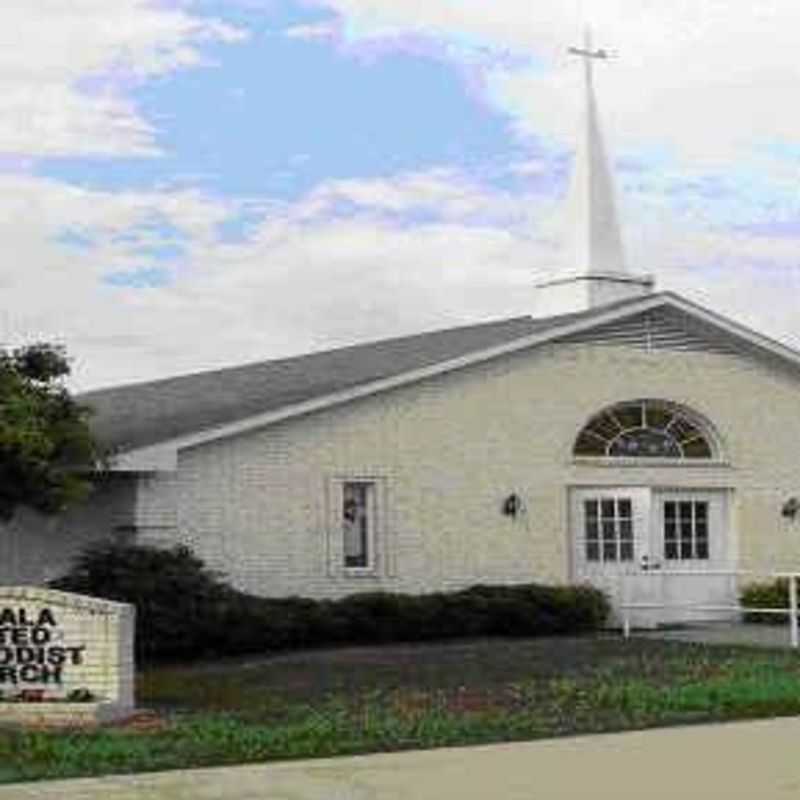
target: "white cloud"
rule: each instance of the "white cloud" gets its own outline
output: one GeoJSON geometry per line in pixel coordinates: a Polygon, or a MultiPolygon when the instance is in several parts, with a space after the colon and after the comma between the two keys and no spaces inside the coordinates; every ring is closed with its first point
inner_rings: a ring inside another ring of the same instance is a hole
{"type": "Polygon", "coordinates": [[[530,159],[520,162],[509,164],[509,172],[514,175],[525,177],[545,176],[552,172],[552,165],[544,159],[530,159]]]}
{"type": "Polygon", "coordinates": [[[362,214],[384,215],[414,219],[421,214],[441,220],[469,220],[498,223],[502,221],[514,226],[542,205],[538,202],[522,205],[517,197],[480,185],[457,170],[440,168],[425,171],[405,173],[386,178],[338,180],[326,182],[315,189],[293,209],[292,216],[299,219],[309,219],[335,215],[342,204],[358,208],[362,214]]]}
{"type": "Polygon", "coordinates": [[[114,0],[112,9],[107,0],[72,0],[68,3],[33,3],[28,0],[5,0],[0,6],[0,39],[0,95],[4,99],[0,116],[0,152],[32,156],[88,155],[154,155],[153,130],[126,97],[126,89],[142,79],[198,64],[201,57],[196,45],[207,40],[235,41],[245,34],[215,20],[198,17],[179,9],[155,5],[149,0],[114,0]]]}
{"type": "MultiPolygon", "coordinates": [[[[662,143],[686,161],[714,166],[726,163],[757,143],[784,139],[793,141],[800,126],[800,106],[795,101],[800,78],[800,62],[796,57],[796,32],[800,24],[800,6],[793,0],[763,0],[755,4],[736,0],[675,0],[666,4],[640,0],[540,0],[535,5],[521,0],[494,0],[489,14],[484,0],[445,0],[428,3],[399,3],[394,0],[325,0],[325,4],[342,15],[348,41],[355,45],[366,39],[417,34],[439,38],[445,43],[472,44],[537,59],[535,70],[495,64],[487,77],[490,97],[501,110],[512,113],[521,136],[547,137],[560,146],[571,144],[580,97],[580,69],[565,52],[568,45],[579,42],[581,19],[588,17],[595,25],[597,42],[620,53],[619,61],[599,65],[598,85],[612,137],[622,149],[662,143]]],[[[443,52],[455,58],[470,48],[444,47],[443,52]]]]}
{"type": "MultiPolygon", "coordinates": [[[[290,206],[265,199],[236,203],[190,191],[94,191],[22,175],[0,175],[0,232],[7,254],[0,280],[0,340],[14,343],[39,338],[63,340],[75,358],[74,386],[84,388],[152,378],[406,333],[528,313],[534,308],[534,280],[557,263],[562,208],[551,197],[517,195],[489,188],[454,169],[443,168],[373,179],[327,181],[290,206]],[[151,266],[141,247],[163,244],[163,226],[186,251],[168,267],[172,280],[164,287],[141,289],[108,286],[104,274],[151,266]],[[242,244],[220,242],[216,227],[245,208],[251,218],[260,206],[262,218],[242,244]],[[94,244],[83,250],[57,241],[66,229],[86,235],[94,244]]],[[[630,261],[635,268],[656,273],[661,288],[676,290],[800,348],[796,308],[800,282],[795,240],[727,231],[707,219],[717,213],[727,224],[742,223],[737,197],[705,198],[691,187],[713,167],[728,167],[747,145],[793,138],[800,119],[793,93],[798,74],[792,37],[800,11],[783,0],[751,7],[729,0],[677,0],[669,5],[640,0],[592,0],[600,39],[622,55],[597,78],[610,128],[620,151],[642,155],[646,170],[639,185],[633,177],[623,199],[630,261]],[[653,168],[651,152],[661,142],[682,156],[681,168],[653,168]],[[669,199],[677,193],[684,199],[680,208],[669,199]]],[[[0,50],[0,151],[21,156],[154,153],[153,130],[126,97],[125,88],[142,79],[199,63],[198,41],[234,40],[243,34],[219,23],[190,15],[191,2],[157,6],[143,0],[115,0],[113,16],[106,0],[75,0],[66,7],[10,0],[0,8],[0,28],[10,40],[0,50]]],[[[521,136],[548,136],[561,149],[572,142],[580,73],[563,52],[578,34],[576,2],[494,0],[489,14],[484,0],[402,3],[395,0],[328,0],[343,16],[343,38],[353,44],[370,37],[419,33],[447,40],[447,57],[462,58],[486,48],[519,56],[531,53],[542,63],[528,72],[501,58],[481,60],[492,102],[513,116],[521,136]]],[[[776,196],[784,213],[797,209],[798,167],[761,152],[743,165],[756,179],[747,200],[762,222],[774,219],[776,196]]],[[[507,167],[515,175],[541,177],[551,165],[534,159],[507,167]]],[[[333,27],[298,26],[285,34],[303,38],[327,36],[333,27]]]]}
{"type": "MultiPolygon", "coordinates": [[[[31,177],[0,177],[0,235],[13,259],[6,259],[0,287],[0,341],[15,343],[42,339],[64,341],[75,360],[73,386],[80,389],[154,378],[414,332],[531,313],[535,307],[534,280],[555,263],[560,205],[535,196],[512,199],[527,212],[509,216],[509,196],[485,190],[449,169],[373,181],[331,182],[291,206],[266,205],[250,239],[236,244],[218,240],[216,225],[240,212],[240,207],[191,192],[93,192],[31,177]],[[163,232],[154,221],[166,224],[187,250],[170,268],[172,279],[165,287],[139,289],[108,286],[101,278],[108,273],[150,263],[137,253],[143,245],[160,243],[163,232]],[[439,202],[442,214],[412,225],[403,224],[403,214],[439,202]],[[85,251],[56,241],[63,229],[74,229],[95,242],[85,251]],[[359,201],[345,212],[319,199],[344,195],[359,201]]],[[[660,288],[675,290],[799,347],[795,308],[800,279],[793,241],[742,234],[734,239],[722,231],[687,228],[685,221],[659,212],[628,235],[631,264],[657,274],[660,288]]]]}
{"type": "Polygon", "coordinates": [[[316,23],[318,24],[300,25],[292,26],[286,30],[284,35],[288,38],[311,40],[324,40],[332,38],[337,34],[337,27],[329,23],[316,23]]]}

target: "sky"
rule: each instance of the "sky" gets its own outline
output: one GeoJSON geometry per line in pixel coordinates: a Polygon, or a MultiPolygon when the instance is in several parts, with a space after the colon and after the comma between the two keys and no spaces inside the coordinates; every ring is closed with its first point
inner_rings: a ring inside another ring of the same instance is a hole
{"type": "Polygon", "coordinates": [[[64,345],[71,360],[70,388],[79,391],[268,359],[410,333],[536,313],[536,280],[565,266],[565,196],[581,106],[581,67],[566,52],[591,22],[596,43],[615,55],[597,68],[595,81],[607,143],[612,156],[629,268],[654,275],[659,289],[672,291],[800,349],[800,63],[795,52],[800,6],[793,0],[536,0],[112,0],[4,0],[0,9],[0,230],[6,253],[0,272],[0,342],[10,347],[42,340],[64,345]]]}

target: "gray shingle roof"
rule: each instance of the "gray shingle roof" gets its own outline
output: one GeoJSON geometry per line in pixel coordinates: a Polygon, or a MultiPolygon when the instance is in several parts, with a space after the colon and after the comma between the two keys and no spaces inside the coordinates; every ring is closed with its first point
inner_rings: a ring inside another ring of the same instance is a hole
{"type": "MultiPolygon", "coordinates": [[[[78,395],[77,400],[93,409],[92,430],[101,445],[123,452],[236,421],[440,363],[507,343],[593,316],[595,311],[539,319],[522,317],[395,338],[294,357],[268,361],[98,390],[78,395]]],[[[637,302],[629,300],[603,307],[603,311],[637,302]]]]}

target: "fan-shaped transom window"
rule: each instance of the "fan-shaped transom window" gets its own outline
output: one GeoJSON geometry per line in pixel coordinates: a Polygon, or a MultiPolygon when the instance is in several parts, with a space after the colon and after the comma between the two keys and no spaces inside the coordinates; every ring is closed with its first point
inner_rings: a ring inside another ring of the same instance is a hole
{"type": "Polygon", "coordinates": [[[603,411],[591,419],[578,436],[574,448],[574,456],[581,457],[693,459],[710,459],[716,456],[714,442],[702,422],[688,411],[664,401],[654,400],[640,400],[624,403],[603,411]]]}

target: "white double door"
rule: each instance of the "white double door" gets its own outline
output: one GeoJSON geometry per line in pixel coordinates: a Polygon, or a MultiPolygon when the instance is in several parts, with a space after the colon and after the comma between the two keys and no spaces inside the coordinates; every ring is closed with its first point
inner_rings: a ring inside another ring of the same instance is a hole
{"type": "Polygon", "coordinates": [[[592,584],[605,591],[611,599],[615,623],[623,619],[623,605],[640,606],[627,611],[632,625],[649,627],[660,624],[730,617],[730,613],[719,611],[721,607],[736,604],[734,558],[729,535],[727,491],[630,487],[574,488],[571,493],[571,521],[575,579],[592,584]]]}

